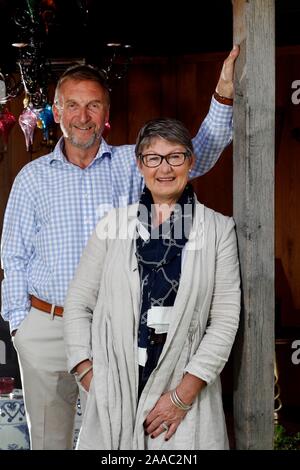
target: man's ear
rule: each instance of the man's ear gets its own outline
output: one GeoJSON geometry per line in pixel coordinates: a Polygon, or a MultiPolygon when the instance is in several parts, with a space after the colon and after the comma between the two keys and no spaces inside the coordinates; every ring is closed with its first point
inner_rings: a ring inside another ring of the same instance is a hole
{"type": "Polygon", "coordinates": [[[54,120],[56,123],[60,123],[60,121],[61,115],[59,110],[56,104],[53,104],[52,107],[52,109],[54,120]]]}

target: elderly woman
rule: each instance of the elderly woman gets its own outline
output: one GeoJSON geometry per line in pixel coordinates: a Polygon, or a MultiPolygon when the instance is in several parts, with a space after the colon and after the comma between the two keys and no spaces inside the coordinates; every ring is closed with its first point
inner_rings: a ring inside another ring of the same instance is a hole
{"type": "Polygon", "coordinates": [[[187,129],[178,121],[171,119],[159,119],[148,122],[139,133],[136,145],[137,164],[145,179],[145,187],[138,204],[110,211],[99,223],[86,248],[68,292],[64,316],[65,338],[70,372],[77,373],[77,379],[89,393],[78,444],[78,449],[227,449],[228,441],[222,404],[220,374],[228,358],[238,326],[240,305],[239,270],[236,239],[233,220],[205,207],[198,201],[188,181],[188,175],[194,163],[192,143],[187,129]]]}

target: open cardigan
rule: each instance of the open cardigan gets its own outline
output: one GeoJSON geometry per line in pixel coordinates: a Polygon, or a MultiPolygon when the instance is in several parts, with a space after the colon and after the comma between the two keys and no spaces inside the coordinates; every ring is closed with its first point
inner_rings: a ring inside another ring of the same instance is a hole
{"type": "Polygon", "coordinates": [[[114,209],[99,222],[84,251],[67,296],[64,315],[64,331],[69,370],[85,359],[93,358],[93,375],[78,444],[78,449],[105,449],[109,450],[126,449],[228,449],[228,442],[221,395],[220,373],[228,359],[238,326],[240,307],[240,285],[237,246],[233,220],[210,209],[197,202],[192,229],[186,246],[179,288],[174,306],[166,342],[156,368],[151,375],[138,402],[137,398],[138,382],[137,336],[140,310],[140,282],[135,250],[135,238],[138,204],[124,208],[114,209]],[[170,440],[164,441],[164,433],[155,439],[145,436],[143,422],[162,394],[178,385],[186,371],[206,381],[207,385],[202,391],[170,440]]]}

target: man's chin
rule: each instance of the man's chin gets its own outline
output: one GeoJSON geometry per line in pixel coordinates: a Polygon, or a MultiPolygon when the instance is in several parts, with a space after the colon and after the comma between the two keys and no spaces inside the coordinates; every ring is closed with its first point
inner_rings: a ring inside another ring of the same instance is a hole
{"type": "Polygon", "coordinates": [[[94,146],[96,142],[99,143],[101,138],[101,136],[97,136],[95,135],[87,141],[85,141],[79,140],[73,137],[70,137],[69,140],[71,144],[75,147],[80,149],[85,150],[89,149],[94,146]]]}

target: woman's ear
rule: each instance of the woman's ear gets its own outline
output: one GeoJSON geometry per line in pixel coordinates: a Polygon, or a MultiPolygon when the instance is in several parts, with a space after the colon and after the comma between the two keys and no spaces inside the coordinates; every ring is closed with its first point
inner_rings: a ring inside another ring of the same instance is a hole
{"type": "Polygon", "coordinates": [[[136,159],[136,163],[141,173],[143,173],[143,167],[141,159],[137,157],[136,159]]]}
{"type": "Polygon", "coordinates": [[[194,154],[192,154],[192,156],[190,158],[190,168],[189,168],[190,170],[194,167],[196,159],[194,154]]]}

